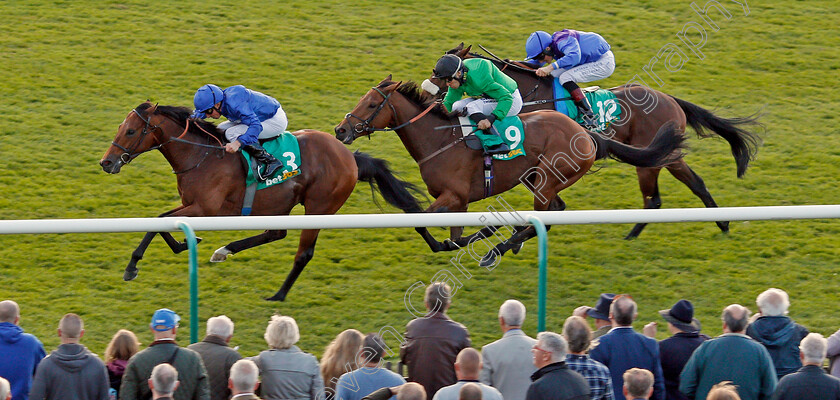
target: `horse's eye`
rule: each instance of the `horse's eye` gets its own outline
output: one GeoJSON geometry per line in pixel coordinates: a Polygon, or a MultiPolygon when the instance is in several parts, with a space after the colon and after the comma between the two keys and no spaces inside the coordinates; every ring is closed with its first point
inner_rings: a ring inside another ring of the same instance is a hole
{"type": "Polygon", "coordinates": [[[370,103],[369,106],[370,109],[373,109],[377,107],[379,105],[376,103],[370,103]]]}
{"type": "Polygon", "coordinates": [[[126,133],[128,135],[126,136],[131,136],[135,134],[137,132],[133,129],[128,129],[126,133]]]}

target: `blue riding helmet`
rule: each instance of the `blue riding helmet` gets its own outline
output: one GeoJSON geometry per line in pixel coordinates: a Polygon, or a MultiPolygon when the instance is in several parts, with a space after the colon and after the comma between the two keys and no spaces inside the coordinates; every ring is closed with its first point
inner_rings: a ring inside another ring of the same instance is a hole
{"type": "Polygon", "coordinates": [[[539,56],[549,45],[551,41],[551,35],[544,31],[536,31],[531,34],[528,38],[526,42],[526,61],[531,60],[539,56]]]}
{"type": "Polygon", "coordinates": [[[206,84],[198,89],[194,97],[194,103],[195,109],[192,116],[204,119],[207,115],[203,112],[213,107],[217,103],[224,99],[224,93],[218,86],[211,84],[206,84]]]}

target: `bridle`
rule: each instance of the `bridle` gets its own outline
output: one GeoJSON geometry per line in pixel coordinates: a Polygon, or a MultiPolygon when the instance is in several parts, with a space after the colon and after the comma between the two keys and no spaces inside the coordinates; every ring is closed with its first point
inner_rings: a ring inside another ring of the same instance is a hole
{"type": "Polygon", "coordinates": [[[374,128],[370,124],[387,104],[391,109],[395,119],[397,114],[394,106],[389,102],[390,96],[394,93],[395,89],[386,95],[377,86],[371,89],[378,92],[384,99],[367,119],[363,119],[349,112],[345,116],[349,123],[351,117],[359,121],[361,121],[353,125],[353,139],[357,138],[359,134],[366,133],[371,134],[377,131],[396,131],[415,122],[424,116],[440,103],[436,101],[431,104],[422,112],[413,118],[393,128],[374,128]]]}

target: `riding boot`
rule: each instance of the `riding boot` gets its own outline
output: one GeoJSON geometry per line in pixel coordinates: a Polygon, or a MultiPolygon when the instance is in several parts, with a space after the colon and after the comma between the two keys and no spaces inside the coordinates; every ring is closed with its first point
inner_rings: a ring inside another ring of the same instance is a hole
{"type": "Polygon", "coordinates": [[[279,169],[283,168],[283,163],[270,154],[259,144],[255,143],[256,144],[242,146],[242,149],[248,153],[253,158],[262,166],[261,170],[259,169],[258,179],[263,180],[271,176],[279,169]]]}
{"type": "MultiPolygon", "coordinates": [[[[484,133],[491,135],[497,136],[503,143],[493,146],[489,147],[485,150],[489,154],[506,154],[511,150],[508,144],[506,144],[497,130],[492,124],[492,121],[489,129],[483,130],[484,133]]],[[[474,113],[468,117],[473,121],[477,123],[482,120],[489,118],[482,113],[474,113]]]]}
{"type": "Polygon", "coordinates": [[[593,112],[588,100],[579,87],[575,82],[570,81],[570,82],[563,83],[563,87],[569,92],[578,110],[580,118],[582,119],[584,128],[592,130],[599,126],[597,119],[593,112]]]}

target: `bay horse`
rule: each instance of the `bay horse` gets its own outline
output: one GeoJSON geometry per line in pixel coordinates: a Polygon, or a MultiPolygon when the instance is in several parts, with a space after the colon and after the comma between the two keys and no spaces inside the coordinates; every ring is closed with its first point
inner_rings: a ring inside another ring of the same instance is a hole
{"type": "MultiPolygon", "coordinates": [[[[369,135],[375,131],[395,130],[410,155],[419,165],[421,177],[435,200],[425,212],[466,212],[469,203],[488,197],[485,189],[482,152],[470,149],[459,139],[458,118],[453,114],[448,114],[434,98],[413,82],[393,82],[390,75],[366,93],[335,129],[336,137],[346,144],[352,143],[356,138],[369,135]]],[[[653,167],[672,162],[682,155],[679,151],[685,139],[677,130],[675,124],[664,124],[647,148],[640,149],[588,132],[568,117],[556,111],[540,111],[520,115],[525,132],[524,143],[525,155],[505,161],[497,161],[491,195],[502,193],[527,180],[534,189],[534,210],[562,210],[566,206],[556,194],[579,180],[591,167],[595,160],[610,156],[639,167],[653,167]],[[535,167],[547,173],[542,174],[532,173],[535,167]],[[535,184],[540,177],[540,185],[535,184]]],[[[424,228],[416,228],[433,251],[451,251],[465,246],[479,234],[484,239],[495,231],[495,227],[486,227],[473,235],[462,237],[463,227],[450,227],[450,239],[440,243],[424,228]]],[[[482,259],[482,265],[491,264],[508,250],[518,251],[524,241],[536,235],[533,226],[518,227],[510,239],[498,245],[482,259]]]]}
{"type": "MultiPolygon", "coordinates": [[[[754,158],[761,140],[758,134],[749,130],[749,126],[762,127],[757,114],[747,117],[723,118],[697,105],[642,85],[633,84],[620,86],[609,89],[617,98],[622,108],[622,118],[602,133],[620,142],[639,147],[648,145],[653,139],[658,129],[670,121],[677,121],[679,131],[684,132],[687,124],[692,127],[700,138],[712,137],[715,133],[728,142],[735,160],[737,177],[741,178],[754,158]]],[[[517,82],[524,101],[523,112],[544,109],[555,110],[552,76],[540,77],[535,74],[536,68],[524,63],[489,57],[470,52],[472,46],[461,45],[447,52],[463,58],[481,57],[491,61],[506,74],[517,82]]],[[[682,158],[664,166],[674,177],[684,184],[708,207],[718,207],[701,177],[694,172],[682,158]]],[[[636,171],[645,209],[659,209],[662,203],[658,185],[658,177],[663,166],[637,167],[636,171]]],[[[635,225],[625,239],[637,238],[647,224],[641,223],[635,225]]],[[[723,233],[729,232],[729,222],[722,221],[716,223],[723,233]]],[[[442,89],[446,88],[444,81],[432,79],[442,89]]]]}
{"type": "MultiPolygon", "coordinates": [[[[148,151],[159,150],[172,167],[176,176],[181,205],[159,216],[239,216],[244,202],[246,168],[239,154],[228,154],[223,150],[224,135],[213,123],[189,118],[190,110],[184,107],[160,106],[146,101],[131,111],[120,126],[114,140],[100,162],[102,170],[113,175],[136,157],[148,151]]],[[[407,212],[421,212],[422,208],[412,194],[419,191],[416,187],[395,177],[385,161],[359,152],[353,153],[329,134],[310,129],[293,132],[299,142],[301,160],[297,160],[301,173],[283,182],[257,191],[253,203],[253,215],[288,215],[296,204],[303,204],[306,215],[335,214],[350,196],[358,180],[368,182],[379,191],[387,202],[407,212]]],[[[283,301],[297,278],[312,258],[319,229],[306,229],[301,232],[298,248],[292,269],[282,286],[269,300],[283,301]]],[[[230,243],[215,252],[211,261],[224,261],[229,254],[285,238],[287,230],[267,230],[260,234],[230,243]]],[[[133,280],[138,274],[137,263],[156,234],[160,235],[174,252],[178,253],[187,249],[186,243],[178,242],[169,232],[148,232],[134,252],[125,271],[124,280],[133,280]]]]}

